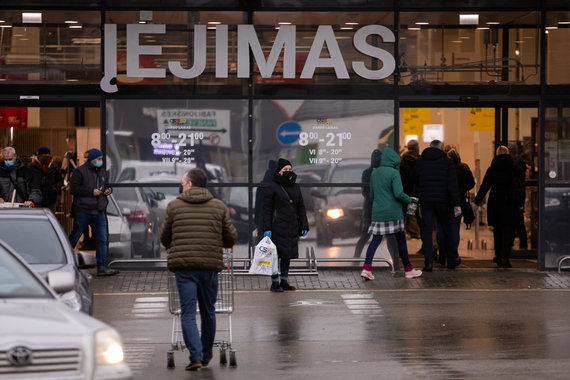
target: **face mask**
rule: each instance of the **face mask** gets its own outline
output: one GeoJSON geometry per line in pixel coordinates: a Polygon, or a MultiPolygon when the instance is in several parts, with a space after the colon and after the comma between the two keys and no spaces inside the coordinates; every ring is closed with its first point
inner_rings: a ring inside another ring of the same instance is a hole
{"type": "Polygon", "coordinates": [[[16,161],[7,161],[5,160],[4,162],[6,167],[8,168],[13,166],[15,162],[16,161]]]}
{"type": "Polygon", "coordinates": [[[98,168],[102,167],[103,163],[103,161],[96,161],[94,165],[97,169],[98,168]]]}

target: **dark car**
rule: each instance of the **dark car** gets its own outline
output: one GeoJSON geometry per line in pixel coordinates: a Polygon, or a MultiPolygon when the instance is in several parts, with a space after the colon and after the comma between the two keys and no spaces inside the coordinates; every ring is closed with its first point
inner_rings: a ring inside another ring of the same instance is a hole
{"type": "MultiPolygon", "coordinates": [[[[317,246],[331,246],[334,238],[344,239],[358,237],[360,233],[360,223],[363,207],[363,201],[362,190],[360,186],[352,187],[316,187],[311,191],[315,220],[317,246]]],[[[362,172],[370,165],[370,159],[345,159],[338,164],[331,165],[324,173],[321,181],[325,183],[351,183],[360,184],[362,172]]]]}
{"type": "Polygon", "coordinates": [[[567,252],[570,248],[570,221],[568,217],[570,210],[570,188],[545,188],[545,195],[543,239],[549,249],[558,252],[567,252]]]}
{"type": "MultiPolygon", "coordinates": [[[[245,187],[232,187],[227,189],[227,197],[224,203],[226,204],[232,222],[238,233],[238,244],[247,244],[249,241],[249,224],[248,201],[248,189],[245,187]]],[[[255,188],[253,196],[255,198],[255,188]]]]}
{"type": "Polygon", "coordinates": [[[140,256],[144,258],[155,258],[160,256],[161,249],[159,232],[160,228],[156,211],[158,205],[156,200],[148,197],[144,189],[140,187],[113,187],[113,194],[120,208],[128,208],[131,214],[125,215],[131,231],[132,251],[132,256],[140,256]]]}
{"type": "Polygon", "coordinates": [[[75,279],[74,289],[61,294],[59,298],[74,309],[89,314],[93,313],[93,293],[91,283],[91,276],[86,269],[95,266],[95,259],[93,255],[80,251],[77,256],[70,244],[67,236],[55,216],[49,209],[39,208],[0,209],[0,222],[2,226],[0,230],[0,239],[9,245],[42,277],[47,280],[48,273],[57,272],[71,272],[75,279]]]}

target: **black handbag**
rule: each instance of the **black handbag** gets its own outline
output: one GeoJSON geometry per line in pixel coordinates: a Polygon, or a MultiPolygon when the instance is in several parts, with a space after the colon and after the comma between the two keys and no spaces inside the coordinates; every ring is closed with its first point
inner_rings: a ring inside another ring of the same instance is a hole
{"type": "Polygon", "coordinates": [[[467,229],[469,229],[471,224],[473,223],[475,219],[475,215],[471,205],[465,198],[461,203],[460,207],[462,212],[463,220],[467,227],[467,229]]]}

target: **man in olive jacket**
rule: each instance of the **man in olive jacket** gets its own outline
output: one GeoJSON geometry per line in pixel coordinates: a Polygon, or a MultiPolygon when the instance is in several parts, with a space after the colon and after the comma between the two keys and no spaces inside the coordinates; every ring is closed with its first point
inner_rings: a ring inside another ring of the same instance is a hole
{"type": "Polygon", "coordinates": [[[237,240],[237,232],[230,219],[228,211],[224,203],[217,199],[206,189],[207,177],[203,169],[192,169],[184,174],[181,181],[183,192],[179,197],[168,204],[163,225],[161,229],[161,242],[169,250],[168,259],[168,269],[174,272],[180,297],[181,313],[181,324],[185,343],[189,350],[190,363],[185,370],[196,370],[208,364],[211,359],[216,327],[215,306],[218,283],[218,272],[223,269],[223,248],[231,248],[237,240]],[[196,305],[198,301],[201,320],[201,338],[196,323],[196,305]]]}

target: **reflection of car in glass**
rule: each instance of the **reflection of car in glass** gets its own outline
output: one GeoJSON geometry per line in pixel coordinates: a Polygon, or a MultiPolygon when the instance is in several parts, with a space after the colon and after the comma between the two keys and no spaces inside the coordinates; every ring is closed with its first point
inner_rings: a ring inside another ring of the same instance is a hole
{"type": "Polygon", "coordinates": [[[128,215],[132,212],[127,208],[120,209],[112,194],[108,197],[107,213],[108,227],[109,234],[108,239],[109,245],[107,254],[108,258],[118,257],[121,258],[131,257],[131,233],[129,225],[125,215],[128,215]]]}
{"type": "Polygon", "coordinates": [[[133,256],[141,256],[144,258],[154,258],[160,256],[159,228],[158,219],[155,211],[157,207],[156,201],[148,197],[141,187],[113,187],[113,194],[120,208],[129,208],[130,214],[126,216],[131,231],[132,249],[133,256]]]}
{"type": "Polygon", "coordinates": [[[16,250],[27,263],[45,280],[51,272],[70,272],[75,280],[74,288],[60,295],[61,299],[75,310],[92,315],[93,299],[93,293],[91,285],[91,276],[86,269],[95,266],[96,262],[94,256],[81,251],[77,256],[70,244],[67,236],[55,216],[49,209],[35,208],[16,208],[0,210],[0,238],[16,250]]]}
{"type": "MultiPolygon", "coordinates": [[[[360,186],[352,187],[316,187],[311,192],[312,197],[313,195],[317,245],[322,246],[331,246],[333,238],[345,238],[358,237],[363,204],[363,198],[360,186]]],[[[370,165],[370,159],[344,159],[341,163],[329,167],[323,175],[322,182],[327,183],[360,183],[362,171],[370,165]]]]}
{"type": "Polygon", "coordinates": [[[568,217],[570,210],[570,188],[545,188],[545,195],[544,218],[544,234],[543,239],[550,248],[557,251],[567,251],[570,246],[570,220],[568,217]]]}
{"type": "Polygon", "coordinates": [[[155,200],[157,205],[155,211],[157,215],[159,226],[161,226],[163,221],[168,203],[177,198],[179,195],[181,180],[182,175],[179,176],[165,173],[163,173],[153,176],[140,178],[137,182],[146,183],[156,183],[173,185],[167,187],[157,186],[143,187],[142,189],[149,198],[155,200]]]}
{"type": "Polygon", "coordinates": [[[131,370],[124,361],[124,353],[121,339],[117,331],[109,326],[87,315],[71,310],[58,299],[54,291],[65,294],[74,290],[74,278],[71,272],[52,271],[47,274],[47,281],[53,290],[26,264],[24,260],[0,241],[0,299],[2,303],[2,311],[0,315],[0,350],[2,354],[1,377],[8,379],[110,379],[120,380],[132,378],[131,370]]]}
{"type": "MultiPolygon", "coordinates": [[[[238,232],[238,244],[245,244],[249,242],[249,225],[248,202],[248,189],[245,187],[234,187],[228,188],[227,197],[225,201],[232,222],[238,232]]],[[[254,190],[253,198],[255,198],[255,188],[254,190]]]]}
{"type": "MultiPolygon", "coordinates": [[[[146,178],[164,175],[171,175],[179,180],[186,171],[196,167],[195,163],[160,162],[148,161],[123,160],[121,163],[121,172],[116,182],[142,182],[140,178],[144,178],[150,182],[155,182],[150,178],[146,178]]],[[[218,165],[206,163],[205,166],[209,174],[208,182],[225,182],[227,177],[225,169],[218,165]]]]}

